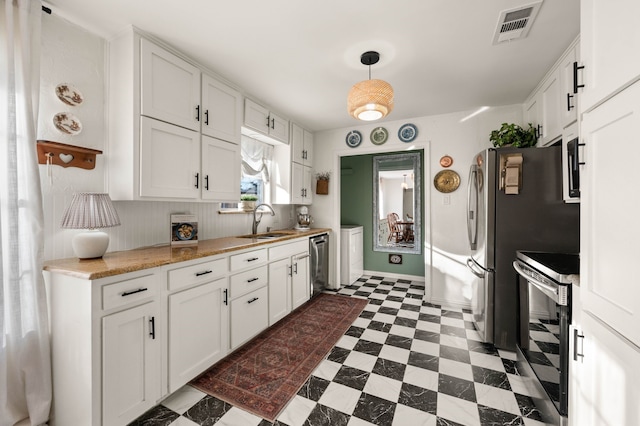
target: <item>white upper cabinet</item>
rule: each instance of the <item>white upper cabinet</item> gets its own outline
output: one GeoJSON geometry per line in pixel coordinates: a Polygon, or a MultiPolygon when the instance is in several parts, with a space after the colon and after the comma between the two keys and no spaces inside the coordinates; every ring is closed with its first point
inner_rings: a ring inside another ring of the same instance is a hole
{"type": "Polygon", "coordinates": [[[201,114],[200,107],[200,73],[199,69],[162,48],[142,38],[140,42],[141,94],[141,115],[153,118],[193,130],[199,131],[201,114]]]}
{"type": "Polygon", "coordinates": [[[202,78],[202,133],[222,140],[239,144],[241,139],[242,97],[239,92],[203,73],[202,78]]]}
{"type": "Polygon", "coordinates": [[[202,199],[220,201],[237,202],[240,194],[241,158],[240,145],[223,141],[203,135],[202,138],[202,199]]]}
{"type": "Polygon", "coordinates": [[[561,119],[561,110],[560,105],[561,96],[560,73],[557,69],[550,74],[541,87],[540,96],[540,109],[539,138],[538,145],[546,145],[554,141],[560,137],[562,132],[561,119]]]}
{"type": "Polygon", "coordinates": [[[291,134],[292,156],[292,161],[296,162],[303,165],[311,167],[313,159],[313,134],[294,123],[291,123],[291,134]]]}
{"type": "Polygon", "coordinates": [[[584,69],[580,69],[579,80],[584,87],[580,92],[581,111],[588,111],[608,96],[625,87],[640,76],[640,32],[638,28],[638,18],[640,14],[640,3],[636,0],[619,0],[615,2],[608,0],[581,0],[581,44],[580,59],[584,69]]]}
{"type": "Polygon", "coordinates": [[[289,144],[289,121],[279,116],[263,106],[249,99],[245,98],[244,119],[244,126],[258,132],[258,137],[255,135],[249,135],[261,141],[260,134],[285,144],[289,144]]]}
{"type": "Polygon", "coordinates": [[[563,128],[571,124],[577,120],[578,100],[576,74],[574,70],[577,65],[579,50],[579,44],[577,44],[568,51],[562,59],[559,67],[561,88],[561,116],[561,125],[563,128]]]}

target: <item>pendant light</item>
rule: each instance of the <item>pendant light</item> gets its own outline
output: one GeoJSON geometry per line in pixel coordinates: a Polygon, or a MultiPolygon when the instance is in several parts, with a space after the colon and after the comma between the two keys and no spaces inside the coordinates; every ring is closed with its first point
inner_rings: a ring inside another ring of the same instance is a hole
{"type": "Polygon", "coordinates": [[[391,85],[384,80],[371,79],[371,65],[376,64],[379,60],[379,53],[374,51],[369,51],[361,54],[361,64],[369,66],[369,79],[355,84],[349,92],[347,101],[349,114],[355,118],[365,121],[373,121],[384,117],[392,111],[393,107],[393,89],[391,85]]]}

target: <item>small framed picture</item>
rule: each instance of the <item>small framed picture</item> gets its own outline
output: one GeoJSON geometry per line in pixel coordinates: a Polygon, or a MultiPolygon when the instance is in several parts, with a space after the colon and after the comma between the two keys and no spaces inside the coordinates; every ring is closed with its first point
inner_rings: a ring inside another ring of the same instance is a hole
{"type": "Polygon", "coordinates": [[[402,264],[402,255],[400,254],[389,254],[389,263],[392,264],[402,264]]]}
{"type": "Polygon", "coordinates": [[[196,215],[182,214],[171,214],[171,236],[170,240],[172,246],[198,245],[198,224],[196,215]]]}

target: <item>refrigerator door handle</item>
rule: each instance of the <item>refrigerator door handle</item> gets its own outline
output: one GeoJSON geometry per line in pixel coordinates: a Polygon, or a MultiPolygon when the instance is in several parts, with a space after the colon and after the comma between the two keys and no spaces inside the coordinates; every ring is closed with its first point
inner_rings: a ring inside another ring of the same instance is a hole
{"type": "Polygon", "coordinates": [[[468,237],[471,250],[477,250],[477,231],[478,223],[477,225],[478,215],[478,194],[477,167],[478,166],[472,165],[470,169],[468,188],[467,213],[467,223],[468,237]]]}
{"type": "Polygon", "coordinates": [[[466,263],[470,271],[477,277],[483,279],[485,278],[485,272],[482,267],[479,271],[476,267],[477,264],[471,257],[467,259],[466,263]]]}

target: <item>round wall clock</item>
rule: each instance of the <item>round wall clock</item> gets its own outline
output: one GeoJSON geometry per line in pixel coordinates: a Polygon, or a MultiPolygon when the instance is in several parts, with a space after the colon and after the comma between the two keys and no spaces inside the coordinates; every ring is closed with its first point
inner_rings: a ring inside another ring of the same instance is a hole
{"type": "Polygon", "coordinates": [[[456,171],[450,170],[442,170],[435,175],[434,180],[434,185],[436,189],[440,192],[445,193],[449,193],[455,191],[459,187],[460,183],[460,177],[456,171]]]}
{"type": "Polygon", "coordinates": [[[362,141],[362,136],[360,132],[356,130],[351,130],[347,135],[345,139],[347,145],[352,148],[359,146],[362,141]]]}
{"type": "Polygon", "coordinates": [[[381,145],[385,143],[387,141],[388,137],[388,131],[383,127],[375,127],[377,128],[373,129],[370,135],[370,139],[373,144],[377,145],[381,145]]]}

